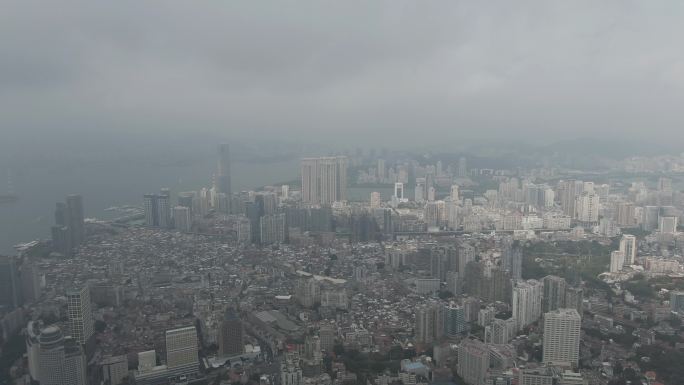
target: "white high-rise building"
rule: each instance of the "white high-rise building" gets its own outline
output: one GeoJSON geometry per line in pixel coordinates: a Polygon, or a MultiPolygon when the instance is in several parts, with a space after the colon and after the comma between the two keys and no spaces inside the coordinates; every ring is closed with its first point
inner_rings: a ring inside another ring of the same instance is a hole
{"type": "Polygon", "coordinates": [[[398,198],[399,200],[403,200],[404,198],[404,184],[400,182],[396,182],[394,186],[394,196],[398,198]]]}
{"type": "Polygon", "coordinates": [[[623,253],[625,257],[625,264],[629,265],[633,265],[635,263],[637,247],[636,241],[636,237],[634,235],[626,234],[622,236],[620,243],[619,251],[623,253]]]}
{"type": "Polygon", "coordinates": [[[659,232],[663,234],[677,234],[678,218],[674,216],[661,216],[659,219],[659,232]]]}
{"type": "Polygon", "coordinates": [[[581,318],[576,309],[570,309],[564,308],[545,313],[544,318],[543,343],[543,362],[550,365],[554,365],[570,367],[578,366],[580,338],[581,318]]]}
{"type": "Polygon", "coordinates": [[[575,208],[575,217],[578,221],[583,222],[590,223],[594,223],[598,222],[599,208],[599,196],[593,192],[586,191],[576,197],[575,208]]]}
{"type": "Polygon", "coordinates": [[[429,186],[427,190],[427,200],[431,202],[431,201],[435,201],[436,194],[436,190],[434,186],[429,186]]]}
{"type": "Polygon", "coordinates": [[[506,344],[512,340],[516,335],[517,327],[516,320],[512,317],[506,320],[503,320],[495,318],[491,325],[485,327],[485,342],[495,344],[506,344]]]}
{"type": "Polygon", "coordinates": [[[543,287],[542,283],[536,280],[529,280],[527,281],[518,281],[513,289],[513,302],[512,309],[513,317],[516,319],[518,331],[524,328],[539,320],[541,316],[542,295],[543,287]]]}
{"type": "Polygon", "coordinates": [[[447,202],[446,207],[447,224],[450,229],[457,229],[459,226],[459,213],[460,207],[453,201],[447,202]]]}
{"type": "Polygon", "coordinates": [[[386,169],[385,160],[383,159],[378,159],[377,172],[379,182],[381,183],[385,180],[386,176],[386,169]]]}
{"type": "Polygon", "coordinates": [[[450,193],[450,197],[453,203],[454,202],[459,202],[460,200],[459,189],[459,185],[455,185],[455,184],[451,186],[450,193]]]}
{"type": "Polygon", "coordinates": [[[198,340],[196,328],[193,326],[165,331],[166,347],[166,355],[167,367],[171,369],[187,367],[190,370],[198,370],[199,361],[198,354],[198,340]]]}
{"type": "Polygon", "coordinates": [[[128,370],[128,361],[126,355],[121,355],[119,356],[107,357],[102,360],[102,376],[106,384],[117,385],[122,384],[125,378],[129,375],[128,370]]]}
{"type": "Polygon", "coordinates": [[[546,188],[543,193],[544,201],[544,206],[547,208],[553,207],[554,205],[555,198],[555,194],[554,190],[550,188],[546,188]]]}
{"type": "Polygon", "coordinates": [[[416,184],[414,192],[414,200],[417,202],[423,202],[427,199],[425,192],[425,178],[417,178],[416,180],[416,184]]]}
{"type": "Polygon", "coordinates": [[[67,300],[67,306],[68,318],[71,331],[71,337],[81,344],[85,344],[93,334],[94,330],[94,324],[92,315],[89,286],[84,285],[79,289],[68,289],[66,294],[67,300]]]}
{"type": "Polygon", "coordinates": [[[347,157],[341,156],[336,157],[304,158],[301,162],[302,192],[302,202],[313,204],[329,205],[335,202],[346,200],[347,190],[347,157]]]}
{"type": "Polygon", "coordinates": [[[138,371],[142,373],[148,372],[158,365],[156,365],[156,350],[151,350],[138,353],[138,371]]]}
{"type": "Polygon", "coordinates": [[[458,168],[458,176],[461,177],[467,177],[468,174],[467,169],[466,157],[462,157],[459,159],[458,168]]]}
{"type": "Polygon", "coordinates": [[[438,227],[442,225],[444,217],[445,207],[444,201],[432,201],[426,203],[425,207],[424,216],[425,223],[430,227],[438,227]]]}
{"type": "Polygon", "coordinates": [[[610,265],[609,271],[612,273],[621,271],[623,269],[625,261],[625,254],[621,251],[617,250],[611,252],[610,265]]]}
{"type": "Polygon", "coordinates": [[[373,208],[378,208],[380,207],[382,202],[380,193],[378,192],[372,192],[370,196],[370,207],[373,208]]]}
{"type": "Polygon", "coordinates": [[[490,364],[490,354],[489,350],[485,344],[478,340],[467,339],[463,341],[459,347],[458,352],[458,360],[457,373],[468,385],[485,385],[487,374],[490,364]]]}

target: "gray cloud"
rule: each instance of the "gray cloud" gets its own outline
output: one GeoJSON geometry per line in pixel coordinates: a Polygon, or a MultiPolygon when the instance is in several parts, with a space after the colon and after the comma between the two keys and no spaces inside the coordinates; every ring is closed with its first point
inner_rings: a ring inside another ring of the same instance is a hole
{"type": "Polygon", "coordinates": [[[359,135],[372,141],[394,135],[392,141],[428,143],[445,139],[507,137],[519,140],[544,141],[592,135],[611,137],[622,135],[684,139],[681,108],[684,97],[683,3],[675,1],[526,1],[504,2],[470,1],[285,1],[271,2],[249,1],[208,2],[196,1],[71,1],[52,3],[29,0],[4,0],[0,14],[0,130],[11,133],[60,132],[64,130],[170,132],[196,130],[243,137],[323,138],[359,135]]]}

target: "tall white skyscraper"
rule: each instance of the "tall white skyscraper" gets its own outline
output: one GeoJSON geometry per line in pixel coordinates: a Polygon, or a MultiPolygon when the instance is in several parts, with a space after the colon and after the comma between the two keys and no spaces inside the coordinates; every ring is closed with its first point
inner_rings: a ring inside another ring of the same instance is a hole
{"type": "Polygon", "coordinates": [[[575,217],[578,221],[582,222],[593,223],[598,222],[599,208],[599,196],[592,191],[586,191],[576,197],[575,208],[575,217]]]}
{"type": "Polygon", "coordinates": [[[378,192],[372,192],[370,198],[370,207],[373,208],[378,208],[380,207],[382,202],[380,193],[378,192]]]}
{"type": "Polygon", "coordinates": [[[427,200],[430,201],[435,201],[436,195],[436,190],[434,186],[429,186],[427,190],[427,200]]]}
{"type": "Polygon", "coordinates": [[[379,182],[381,183],[385,180],[386,176],[386,169],[385,160],[383,159],[378,159],[377,173],[379,182]]]}
{"type": "Polygon", "coordinates": [[[404,198],[404,184],[400,182],[396,182],[394,188],[394,196],[398,198],[399,200],[403,200],[404,198]]]}
{"type": "Polygon", "coordinates": [[[453,202],[459,202],[460,200],[459,190],[459,186],[457,185],[452,185],[450,191],[450,197],[453,202]]]}
{"type": "Polygon", "coordinates": [[[611,273],[618,272],[622,270],[624,266],[625,260],[625,256],[623,252],[618,250],[611,252],[610,265],[609,269],[611,273]]]}
{"type": "Polygon", "coordinates": [[[459,160],[458,167],[458,176],[461,177],[466,177],[468,173],[467,172],[467,168],[466,159],[465,157],[461,157],[459,160]]]}
{"type": "Polygon", "coordinates": [[[513,318],[516,319],[518,330],[522,329],[537,321],[541,317],[542,286],[541,282],[534,280],[518,281],[513,289],[513,304],[512,308],[513,318]]]}
{"type": "Polygon", "coordinates": [[[424,219],[426,224],[430,227],[434,227],[441,226],[443,222],[445,211],[445,206],[444,201],[432,201],[426,203],[424,210],[424,219]]]}
{"type": "Polygon", "coordinates": [[[166,349],[167,365],[169,369],[185,367],[196,370],[198,369],[199,362],[198,355],[198,341],[196,328],[193,326],[166,331],[165,337],[166,343],[166,349]]]}
{"type": "Polygon", "coordinates": [[[545,313],[544,318],[543,345],[543,362],[547,364],[561,366],[574,367],[578,366],[580,338],[581,318],[576,309],[570,309],[564,308],[545,313]]]}
{"type": "Polygon", "coordinates": [[[636,245],[636,238],[634,235],[626,234],[621,237],[619,250],[624,254],[625,258],[625,264],[629,265],[633,265],[635,263],[637,243],[636,245]]]}
{"type": "Polygon", "coordinates": [[[341,156],[336,157],[304,158],[301,162],[302,192],[302,202],[313,204],[329,205],[334,202],[346,200],[347,188],[347,157],[341,156]]]}
{"type": "Polygon", "coordinates": [[[71,329],[71,337],[81,344],[85,344],[92,335],[94,331],[94,327],[92,315],[89,286],[83,285],[82,287],[68,290],[66,294],[67,300],[67,307],[69,324],[71,329]]]}
{"type": "Polygon", "coordinates": [[[451,229],[457,229],[459,225],[459,213],[460,207],[453,201],[449,201],[451,202],[447,202],[446,207],[445,206],[448,227],[451,229]]]}
{"type": "Polygon", "coordinates": [[[678,217],[674,216],[661,216],[659,219],[659,229],[660,233],[667,234],[673,234],[677,233],[678,217]]]}
{"type": "Polygon", "coordinates": [[[417,202],[422,202],[426,200],[427,196],[426,197],[425,184],[425,178],[417,178],[416,180],[416,184],[414,192],[414,200],[417,202]]]}
{"type": "Polygon", "coordinates": [[[517,327],[515,318],[511,318],[504,320],[495,318],[490,326],[485,327],[485,343],[502,344],[506,344],[512,340],[516,335],[516,331],[517,327]]]}

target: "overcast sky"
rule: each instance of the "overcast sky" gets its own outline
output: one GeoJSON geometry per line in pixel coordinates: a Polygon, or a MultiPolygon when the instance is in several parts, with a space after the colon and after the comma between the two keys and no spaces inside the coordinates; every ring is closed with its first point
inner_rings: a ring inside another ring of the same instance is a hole
{"type": "Polygon", "coordinates": [[[509,138],[539,142],[595,135],[608,139],[620,135],[648,136],[668,141],[684,137],[684,1],[584,1],[399,1],[193,1],[62,1],[0,0],[0,130],[5,138],[76,131],[174,133],[180,131],[216,132],[227,138],[281,137],[285,139],[378,141],[390,135],[396,143],[426,143],[465,138],[509,138]]]}

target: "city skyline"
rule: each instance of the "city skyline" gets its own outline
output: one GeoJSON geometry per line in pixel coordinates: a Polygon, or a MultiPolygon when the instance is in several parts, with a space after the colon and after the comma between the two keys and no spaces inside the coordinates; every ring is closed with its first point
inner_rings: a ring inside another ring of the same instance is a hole
{"type": "Polygon", "coordinates": [[[523,0],[506,2],[380,0],[376,2],[254,1],[206,2],[74,1],[54,7],[32,0],[3,0],[0,17],[0,373],[3,385],[684,385],[684,119],[680,111],[684,101],[684,2],[523,0]]]}

